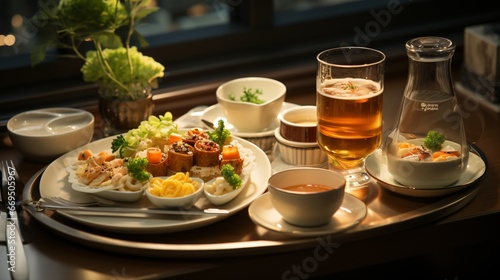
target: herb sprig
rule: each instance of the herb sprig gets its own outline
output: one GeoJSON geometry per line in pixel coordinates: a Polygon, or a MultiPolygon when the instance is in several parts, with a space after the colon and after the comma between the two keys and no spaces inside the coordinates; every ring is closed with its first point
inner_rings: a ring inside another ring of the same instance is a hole
{"type": "MultiPolygon", "coordinates": [[[[260,104],[264,103],[264,100],[263,100],[258,97],[263,94],[263,91],[260,89],[256,89],[253,93],[251,88],[248,88],[244,87],[243,94],[240,98],[240,101],[245,102],[253,103],[256,104],[260,104]]],[[[230,94],[229,98],[232,100],[236,100],[234,94],[230,94]]]]}

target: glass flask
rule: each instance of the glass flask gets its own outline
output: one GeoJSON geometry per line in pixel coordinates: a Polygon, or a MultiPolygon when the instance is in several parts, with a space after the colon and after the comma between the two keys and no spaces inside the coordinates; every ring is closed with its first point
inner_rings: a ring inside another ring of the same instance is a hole
{"type": "Polygon", "coordinates": [[[454,90],[451,69],[451,62],[456,46],[452,40],[439,37],[422,37],[409,40],[405,45],[409,63],[409,69],[407,82],[394,129],[386,138],[383,144],[383,150],[387,160],[387,167],[389,172],[397,182],[412,188],[441,188],[452,184],[457,181],[467,166],[469,149],[467,143],[462,116],[454,90]]]}

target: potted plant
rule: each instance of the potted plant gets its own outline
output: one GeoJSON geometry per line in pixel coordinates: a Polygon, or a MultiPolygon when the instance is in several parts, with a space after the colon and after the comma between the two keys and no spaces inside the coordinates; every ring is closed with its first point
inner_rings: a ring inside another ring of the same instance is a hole
{"type": "Polygon", "coordinates": [[[153,105],[151,90],[158,87],[158,79],[164,76],[164,66],[150,57],[143,55],[132,42],[137,42],[141,47],[148,44],[135,28],[139,21],[158,9],[150,6],[150,0],[59,0],[56,6],[44,0],[39,3],[39,11],[28,21],[39,30],[36,41],[31,50],[31,59],[32,65],[36,65],[45,59],[47,51],[50,47],[69,50],[69,56],[80,58],[84,63],[81,69],[84,81],[98,84],[99,109],[105,123],[104,127],[105,135],[121,132],[138,126],[140,122],[152,114],[153,105]]]}

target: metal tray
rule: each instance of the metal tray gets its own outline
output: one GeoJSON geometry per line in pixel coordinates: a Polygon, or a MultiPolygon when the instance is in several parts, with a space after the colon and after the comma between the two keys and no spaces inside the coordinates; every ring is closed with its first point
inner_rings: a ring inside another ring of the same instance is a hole
{"type": "MultiPolygon", "coordinates": [[[[24,206],[32,217],[54,232],[68,239],[87,246],[109,251],[139,256],[193,258],[244,256],[284,252],[317,247],[317,236],[299,237],[273,231],[255,224],[249,217],[247,208],[228,218],[217,223],[196,229],[173,233],[146,235],[131,235],[106,232],[90,228],[68,219],[56,212],[38,212],[34,207],[24,206]]],[[[455,193],[440,197],[410,197],[394,193],[380,186],[375,180],[366,188],[353,194],[363,201],[368,209],[366,218],[358,225],[345,231],[322,237],[339,243],[354,241],[403,230],[421,225],[444,217],[460,209],[473,199],[480,189],[484,174],[469,186],[455,193]]],[[[24,200],[30,201],[40,199],[39,180],[45,169],[41,169],[27,183],[23,193],[24,200]]],[[[477,153],[488,167],[484,154],[476,147],[477,153]]]]}

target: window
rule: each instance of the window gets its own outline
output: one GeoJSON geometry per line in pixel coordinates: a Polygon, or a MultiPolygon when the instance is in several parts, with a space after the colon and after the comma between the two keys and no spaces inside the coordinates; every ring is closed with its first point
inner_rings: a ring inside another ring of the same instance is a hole
{"type": "MultiPolygon", "coordinates": [[[[464,26],[496,21],[500,21],[500,12],[489,1],[481,0],[473,5],[462,4],[449,0],[438,1],[422,0],[283,0],[266,1],[260,0],[187,0],[183,1],[157,0],[152,3],[160,7],[160,11],[152,17],[140,28],[150,45],[142,50],[166,66],[166,76],[157,91],[162,94],[173,88],[179,88],[222,80],[241,75],[282,71],[296,75],[315,68],[315,54],[324,49],[344,44],[365,45],[381,49],[387,53],[390,60],[404,56],[404,43],[413,37],[431,35],[446,36],[461,44],[464,26]]],[[[96,102],[95,86],[83,83],[80,72],[81,62],[56,56],[33,68],[29,64],[28,48],[14,50],[22,44],[29,45],[29,33],[23,33],[21,22],[37,11],[32,0],[8,0],[1,10],[0,39],[0,121],[4,122],[14,113],[33,108],[58,105],[63,106],[78,106],[96,102]],[[20,34],[14,45],[9,47],[5,44],[12,44],[12,38],[7,35],[16,33],[20,34]]]]}

